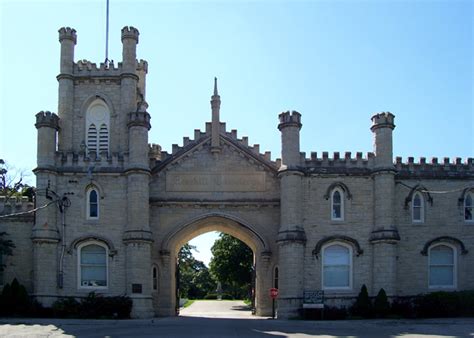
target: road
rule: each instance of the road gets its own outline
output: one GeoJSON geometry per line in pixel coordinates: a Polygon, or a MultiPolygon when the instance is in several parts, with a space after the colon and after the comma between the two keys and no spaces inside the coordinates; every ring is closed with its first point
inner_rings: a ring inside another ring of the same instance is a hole
{"type": "Polygon", "coordinates": [[[196,301],[188,307],[180,309],[180,316],[187,317],[195,317],[218,318],[232,318],[251,319],[260,318],[251,315],[251,308],[242,301],[236,301],[224,300],[220,301],[216,300],[208,300],[204,301],[196,301]]]}
{"type": "Polygon", "coordinates": [[[348,337],[361,338],[365,337],[372,338],[421,338],[474,337],[474,318],[411,320],[369,320],[321,321],[275,320],[250,316],[248,312],[242,310],[242,303],[237,302],[217,302],[204,301],[195,303],[181,313],[180,317],[159,318],[143,320],[84,320],[62,319],[0,319],[0,337],[84,337],[88,338],[105,337],[159,337],[182,338],[188,337],[223,338],[229,337],[262,338],[305,338],[312,337],[325,338],[348,337]]]}

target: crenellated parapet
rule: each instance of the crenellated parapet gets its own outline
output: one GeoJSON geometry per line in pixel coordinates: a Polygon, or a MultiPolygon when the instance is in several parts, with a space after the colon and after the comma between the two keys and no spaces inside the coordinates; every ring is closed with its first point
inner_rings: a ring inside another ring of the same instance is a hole
{"type": "MultiPolygon", "coordinates": [[[[230,131],[226,131],[226,123],[220,121],[220,135],[226,140],[228,140],[249,153],[253,156],[266,162],[274,168],[279,168],[281,163],[280,159],[272,160],[270,151],[261,152],[259,144],[249,145],[248,137],[244,136],[239,139],[237,130],[233,129],[230,131]]],[[[211,123],[207,121],[205,131],[198,129],[194,129],[194,138],[184,137],[181,145],[177,144],[172,144],[172,149],[171,153],[162,150],[159,157],[160,159],[156,161],[156,165],[166,160],[170,160],[171,158],[179,155],[193,147],[200,142],[204,142],[211,137],[211,123]]]]}
{"type": "Polygon", "coordinates": [[[63,27],[58,30],[59,34],[59,41],[61,42],[64,40],[71,40],[75,45],[77,42],[77,34],[75,29],[68,27],[63,27]]]}
{"type": "Polygon", "coordinates": [[[138,44],[139,40],[139,33],[138,29],[132,26],[126,26],[122,28],[121,33],[121,40],[123,43],[124,39],[134,39],[138,44]]]}
{"type": "Polygon", "coordinates": [[[286,111],[288,112],[283,112],[279,114],[279,122],[278,129],[280,130],[283,128],[292,126],[297,127],[301,130],[302,125],[301,120],[301,115],[299,112],[295,111],[289,112],[291,111],[286,111]]]}
{"type": "Polygon", "coordinates": [[[147,128],[149,130],[151,127],[150,121],[151,117],[147,112],[143,111],[144,112],[138,111],[140,112],[135,112],[129,113],[129,119],[127,125],[129,128],[135,126],[139,126],[147,128]]]}
{"type": "Polygon", "coordinates": [[[377,114],[373,115],[371,119],[373,124],[372,123],[371,130],[373,131],[378,128],[389,128],[393,130],[395,127],[394,120],[395,116],[392,113],[388,112],[382,112],[377,114]]]}
{"type": "Polygon", "coordinates": [[[34,213],[27,213],[34,209],[34,202],[29,200],[29,198],[25,196],[19,197],[14,197],[8,198],[4,196],[0,196],[0,216],[9,215],[13,216],[5,217],[1,220],[6,221],[19,221],[17,220],[31,221],[34,217],[34,213]]]}
{"type": "Polygon", "coordinates": [[[365,157],[364,157],[362,152],[357,152],[354,158],[351,152],[345,152],[343,157],[340,152],[334,152],[331,158],[328,152],[323,152],[319,158],[317,152],[311,152],[310,158],[306,158],[305,153],[301,153],[301,162],[304,163],[304,171],[310,174],[316,173],[325,174],[357,173],[362,174],[370,174],[370,173],[374,167],[375,161],[374,163],[375,156],[373,152],[368,152],[365,157]]]}
{"type": "Polygon", "coordinates": [[[82,151],[80,152],[56,152],[55,165],[56,170],[60,172],[64,171],[81,172],[95,171],[112,172],[121,172],[128,164],[128,153],[112,153],[102,152],[98,154],[94,152],[87,153],[82,151]]]}
{"type": "Polygon", "coordinates": [[[35,127],[38,129],[42,127],[49,127],[54,129],[59,130],[59,118],[56,114],[52,113],[49,111],[41,111],[34,116],[36,116],[36,120],[35,127]]]}
{"type": "Polygon", "coordinates": [[[406,161],[403,161],[402,157],[396,157],[395,166],[397,173],[397,178],[470,178],[474,178],[474,158],[468,158],[464,161],[459,157],[452,159],[448,157],[444,157],[442,161],[439,161],[437,157],[434,157],[428,162],[425,157],[421,157],[418,161],[415,161],[414,157],[408,157],[406,161]]]}

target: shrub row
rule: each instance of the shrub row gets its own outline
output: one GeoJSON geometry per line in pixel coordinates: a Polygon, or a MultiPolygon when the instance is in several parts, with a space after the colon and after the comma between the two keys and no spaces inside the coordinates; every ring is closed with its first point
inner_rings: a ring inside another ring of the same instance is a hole
{"type": "Polygon", "coordinates": [[[87,297],[79,299],[79,301],[72,297],[62,298],[53,303],[52,307],[44,307],[29,296],[25,288],[15,278],[11,284],[5,285],[0,296],[0,316],[31,317],[46,317],[69,318],[130,318],[132,306],[132,301],[128,296],[105,297],[91,292],[87,297]]]}
{"type": "Polygon", "coordinates": [[[474,317],[474,290],[466,291],[444,292],[445,291],[436,292],[409,297],[397,297],[390,303],[387,298],[385,291],[382,288],[374,299],[368,296],[367,288],[364,284],[357,298],[352,306],[348,308],[341,308],[326,306],[322,317],[321,310],[315,309],[302,310],[302,317],[306,319],[319,319],[323,318],[328,320],[345,319],[370,318],[425,318],[448,317],[474,317]]]}

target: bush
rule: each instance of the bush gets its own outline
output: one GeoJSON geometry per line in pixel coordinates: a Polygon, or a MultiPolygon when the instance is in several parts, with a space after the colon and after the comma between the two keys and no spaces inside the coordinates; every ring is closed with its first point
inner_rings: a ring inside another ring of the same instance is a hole
{"type": "Polygon", "coordinates": [[[221,297],[221,299],[226,300],[234,300],[233,296],[232,295],[227,293],[223,293],[221,297]]]}
{"type": "Polygon", "coordinates": [[[374,304],[374,313],[377,318],[385,318],[388,314],[390,310],[390,305],[388,301],[387,296],[384,289],[382,289],[384,288],[380,289],[375,299],[374,304]]]}
{"type": "Polygon", "coordinates": [[[414,307],[414,301],[415,297],[398,297],[393,300],[390,309],[390,314],[395,317],[412,318],[412,319],[416,317],[416,315],[414,307]]]}
{"type": "Polygon", "coordinates": [[[361,291],[360,291],[356,301],[353,306],[352,306],[350,311],[352,316],[359,316],[364,318],[368,318],[372,317],[372,304],[370,298],[369,299],[367,288],[365,284],[361,287],[361,291]]]}
{"type": "Polygon", "coordinates": [[[209,300],[217,300],[218,297],[217,294],[213,293],[208,293],[210,294],[205,295],[204,299],[209,300]]]}
{"type": "Polygon", "coordinates": [[[77,317],[80,312],[80,304],[75,298],[71,297],[66,297],[68,298],[62,298],[53,303],[52,308],[52,310],[56,317],[67,318],[72,318],[77,317]]]}
{"type": "Polygon", "coordinates": [[[415,299],[415,312],[417,317],[430,317],[432,318],[441,317],[474,316],[474,291],[447,292],[442,291],[421,295],[415,299]]]}
{"type": "Polygon", "coordinates": [[[131,299],[125,296],[106,297],[90,292],[89,295],[78,302],[74,297],[63,298],[55,302],[52,307],[54,315],[61,318],[83,318],[90,319],[95,318],[110,319],[114,318],[121,319],[130,318],[130,315],[133,303],[131,299]]]}
{"type": "Polygon", "coordinates": [[[8,282],[4,287],[1,294],[0,299],[0,314],[7,316],[24,316],[28,315],[32,303],[28,294],[25,287],[19,283],[17,279],[15,278],[10,285],[8,282]]]}

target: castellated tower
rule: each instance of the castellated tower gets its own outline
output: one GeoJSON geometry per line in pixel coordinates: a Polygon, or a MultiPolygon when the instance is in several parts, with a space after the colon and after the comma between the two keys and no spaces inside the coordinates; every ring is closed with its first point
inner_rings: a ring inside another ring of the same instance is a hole
{"type": "Polygon", "coordinates": [[[373,280],[373,293],[377,292],[383,287],[388,295],[394,295],[396,291],[396,269],[397,245],[400,239],[395,223],[394,216],[395,194],[395,176],[396,172],[393,160],[393,147],[392,134],[395,127],[394,120],[394,115],[388,112],[383,112],[373,116],[371,130],[374,136],[374,145],[375,161],[373,173],[374,185],[374,226],[370,240],[373,246],[374,253],[373,280]]]}
{"type": "Polygon", "coordinates": [[[135,27],[123,27],[121,37],[123,46],[122,61],[116,64],[112,61],[98,65],[86,60],[74,61],[74,49],[77,42],[76,30],[68,27],[59,29],[59,41],[61,45],[60,72],[58,76],[58,115],[48,112],[41,112],[36,115],[36,126],[38,130],[38,166],[35,170],[38,193],[37,205],[41,206],[53,201],[67,199],[68,205],[59,209],[56,202],[37,212],[33,234],[34,250],[35,294],[44,305],[49,305],[61,296],[84,296],[93,290],[111,296],[127,294],[134,300],[132,317],[149,317],[153,315],[150,292],[150,257],[151,235],[149,224],[149,178],[150,174],[148,132],[151,126],[145,96],[147,62],[136,58],[139,33],[135,27]],[[88,254],[93,254],[101,268],[93,272],[86,264],[88,254]]]}
{"type": "Polygon", "coordinates": [[[281,185],[281,208],[280,225],[277,242],[279,249],[280,292],[278,314],[279,318],[288,318],[297,315],[297,310],[301,308],[303,292],[304,254],[306,239],[302,221],[302,184],[303,170],[300,161],[300,142],[301,116],[297,111],[280,113],[278,128],[281,132],[282,142],[282,158],[279,174],[281,185]]]}
{"type": "MultiPolygon", "coordinates": [[[[33,251],[34,279],[36,281],[34,285],[34,292],[38,300],[43,303],[49,304],[55,300],[51,295],[56,295],[56,279],[58,268],[58,263],[57,250],[60,237],[57,225],[58,221],[56,205],[52,204],[49,207],[38,210],[35,216],[35,222],[32,233],[33,251]]],[[[38,131],[37,166],[35,170],[37,191],[36,202],[37,206],[42,206],[51,202],[51,198],[50,191],[55,191],[57,188],[57,173],[55,169],[55,161],[58,125],[59,119],[57,115],[48,111],[46,112],[41,111],[36,116],[36,127],[38,131]]]]}

